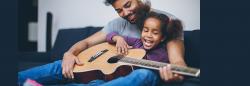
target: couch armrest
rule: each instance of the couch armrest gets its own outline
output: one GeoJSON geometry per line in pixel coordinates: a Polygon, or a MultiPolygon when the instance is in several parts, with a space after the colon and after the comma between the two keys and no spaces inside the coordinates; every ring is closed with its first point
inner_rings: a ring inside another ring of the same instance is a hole
{"type": "Polygon", "coordinates": [[[19,52],[18,55],[18,60],[21,61],[25,61],[40,62],[50,62],[51,60],[51,56],[50,52],[19,52]]]}

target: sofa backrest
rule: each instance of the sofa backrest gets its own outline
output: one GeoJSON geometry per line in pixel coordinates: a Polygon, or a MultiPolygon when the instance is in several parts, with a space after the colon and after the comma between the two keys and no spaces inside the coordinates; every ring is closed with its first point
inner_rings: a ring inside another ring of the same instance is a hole
{"type": "Polygon", "coordinates": [[[101,30],[102,27],[87,27],[83,28],[77,28],[63,29],[59,30],[58,35],[57,35],[55,43],[51,51],[51,54],[52,60],[57,60],[62,59],[64,53],[73,45],[77,42],[88,37],[94,33],[100,30],[101,30]]]}
{"type": "Polygon", "coordinates": [[[189,66],[193,67],[200,68],[200,30],[195,30],[191,31],[184,31],[184,37],[185,53],[185,61],[188,65],[189,66]]]}
{"type": "MultiPolygon", "coordinates": [[[[65,52],[73,45],[77,42],[88,37],[98,31],[101,30],[102,27],[87,27],[83,28],[79,28],[63,29],[59,30],[54,46],[51,51],[52,58],[53,60],[57,60],[62,59],[64,52],[65,52]]],[[[193,31],[184,31],[184,36],[185,54],[185,59],[186,63],[190,66],[199,68],[200,66],[200,58],[199,60],[200,54],[200,30],[195,30],[193,31]]]]}

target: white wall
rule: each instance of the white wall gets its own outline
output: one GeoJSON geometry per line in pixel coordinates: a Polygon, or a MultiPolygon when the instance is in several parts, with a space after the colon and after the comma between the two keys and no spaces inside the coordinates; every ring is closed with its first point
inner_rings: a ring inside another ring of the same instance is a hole
{"type": "MultiPolygon", "coordinates": [[[[102,26],[106,25],[109,21],[117,17],[119,17],[112,7],[110,6],[105,6],[103,2],[105,0],[39,0],[38,5],[38,52],[42,52],[46,51],[46,13],[48,12],[52,12],[53,16],[52,27],[52,45],[55,41],[55,40],[58,30],[64,28],[80,27],[93,26],[102,26]]],[[[184,24],[184,30],[188,30],[199,29],[200,27],[200,0],[151,0],[152,7],[161,10],[169,12],[173,14],[182,20],[184,24]]]]}
{"type": "Polygon", "coordinates": [[[200,0],[151,0],[151,4],[153,8],[154,8],[168,12],[174,15],[178,18],[181,19],[184,24],[184,30],[189,30],[200,29],[200,0]]]}

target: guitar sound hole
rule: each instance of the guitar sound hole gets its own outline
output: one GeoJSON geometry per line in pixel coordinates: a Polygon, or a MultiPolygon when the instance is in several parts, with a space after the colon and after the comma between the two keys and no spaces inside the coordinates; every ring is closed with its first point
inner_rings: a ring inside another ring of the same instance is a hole
{"type": "Polygon", "coordinates": [[[111,57],[108,61],[108,63],[117,63],[120,59],[113,57],[111,57]]]}

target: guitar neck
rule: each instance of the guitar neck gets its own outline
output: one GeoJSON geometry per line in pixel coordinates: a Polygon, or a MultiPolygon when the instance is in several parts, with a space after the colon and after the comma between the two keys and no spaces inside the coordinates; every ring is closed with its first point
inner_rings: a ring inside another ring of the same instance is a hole
{"type": "Polygon", "coordinates": [[[142,67],[143,67],[151,69],[159,70],[160,67],[164,67],[165,66],[170,65],[172,72],[184,75],[186,75],[195,77],[199,77],[200,74],[200,70],[195,68],[181,66],[170,64],[159,62],[147,60],[142,59],[138,59],[127,57],[123,57],[121,58],[122,57],[118,58],[121,59],[118,61],[126,64],[131,65],[142,67]]]}

